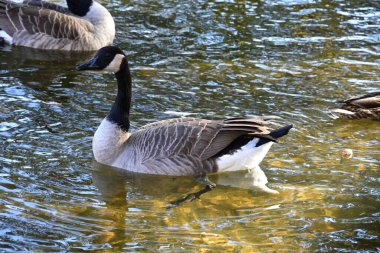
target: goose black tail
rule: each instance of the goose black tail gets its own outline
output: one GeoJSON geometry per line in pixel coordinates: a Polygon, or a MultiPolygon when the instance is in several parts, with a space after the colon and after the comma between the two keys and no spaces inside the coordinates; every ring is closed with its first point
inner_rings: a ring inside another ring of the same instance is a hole
{"type": "Polygon", "coordinates": [[[266,138],[264,137],[260,138],[259,142],[257,143],[256,147],[260,146],[268,142],[276,140],[281,137],[288,134],[289,130],[294,126],[292,125],[288,125],[283,127],[282,127],[273,131],[269,134],[270,138],[266,138]]]}
{"type": "Polygon", "coordinates": [[[288,125],[286,126],[285,126],[279,129],[275,130],[270,133],[270,136],[276,139],[277,139],[283,136],[288,134],[289,130],[294,126],[292,125],[288,125]]]}

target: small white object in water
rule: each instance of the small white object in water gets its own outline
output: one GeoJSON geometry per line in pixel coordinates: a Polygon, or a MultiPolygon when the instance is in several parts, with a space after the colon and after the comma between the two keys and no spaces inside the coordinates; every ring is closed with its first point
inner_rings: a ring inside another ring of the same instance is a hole
{"type": "Polygon", "coordinates": [[[344,149],[342,152],[342,157],[345,159],[349,159],[353,157],[353,153],[352,149],[344,149]]]}

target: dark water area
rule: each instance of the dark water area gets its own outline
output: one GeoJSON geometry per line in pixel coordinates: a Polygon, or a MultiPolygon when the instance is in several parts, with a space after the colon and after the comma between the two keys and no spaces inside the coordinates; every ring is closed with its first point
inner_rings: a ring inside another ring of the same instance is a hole
{"type": "Polygon", "coordinates": [[[163,119],[184,116],[218,119],[237,116],[274,115],[281,117],[272,125],[294,124],[294,129],[280,143],[274,145],[261,165],[268,178],[270,187],[279,191],[278,196],[252,190],[245,171],[209,176],[218,187],[199,199],[168,210],[167,203],[202,188],[189,177],[164,177],[136,175],[101,165],[92,160],[91,140],[94,132],[109,110],[116,92],[116,82],[113,74],[79,73],[74,67],[89,58],[93,53],[50,52],[18,47],[4,46],[0,51],[0,252],[77,252],[87,250],[100,252],[380,252],[380,126],[378,121],[339,119],[329,111],[340,100],[380,89],[380,3],[376,1],[339,0],[185,1],[137,1],[101,1],[115,17],[117,35],[114,44],[122,48],[128,56],[133,79],[132,129],[163,119]],[[353,159],[341,159],[341,153],[346,147],[353,150],[353,159]]]}

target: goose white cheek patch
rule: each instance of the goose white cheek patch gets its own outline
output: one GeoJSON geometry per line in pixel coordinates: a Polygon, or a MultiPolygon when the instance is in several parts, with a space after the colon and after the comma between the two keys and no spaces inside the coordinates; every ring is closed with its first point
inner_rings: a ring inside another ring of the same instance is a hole
{"type": "Polygon", "coordinates": [[[113,60],[110,62],[108,66],[103,69],[103,71],[108,72],[118,72],[120,70],[120,66],[125,56],[121,54],[116,54],[113,60]]]}

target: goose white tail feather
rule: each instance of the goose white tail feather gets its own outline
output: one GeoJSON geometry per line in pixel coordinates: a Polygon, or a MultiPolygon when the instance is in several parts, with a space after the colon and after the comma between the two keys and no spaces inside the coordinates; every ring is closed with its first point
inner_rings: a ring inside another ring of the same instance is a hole
{"type": "Polygon", "coordinates": [[[240,149],[234,153],[230,155],[225,155],[217,159],[217,164],[220,172],[227,171],[234,171],[248,169],[248,173],[244,177],[252,179],[252,185],[255,189],[272,194],[278,194],[279,192],[275,190],[271,189],[266,185],[268,182],[267,178],[263,170],[259,166],[260,162],[263,160],[273,143],[274,142],[269,142],[264,144],[257,147],[256,146],[259,140],[258,138],[255,138],[240,149]]]}
{"type": "Polygon", "coordinates": [[[256,146],[260,138],[255,138],[249,142],[244,146],[234,153],[232,154],[227,154],[220,157],[217,160],[218,172],[229,171],[234,171],[247,169],[251,169],[259,166],[260,162],[263,160],[273,143],[274,142],[269,142],[257,147],[256,146]]]}

